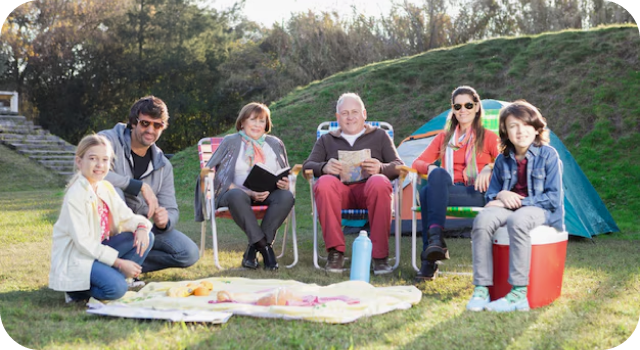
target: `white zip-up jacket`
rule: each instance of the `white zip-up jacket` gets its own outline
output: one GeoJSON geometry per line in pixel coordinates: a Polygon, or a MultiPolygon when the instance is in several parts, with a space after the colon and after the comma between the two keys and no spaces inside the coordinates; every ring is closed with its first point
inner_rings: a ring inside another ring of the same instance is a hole
{"type": "Polygon", "coordinates": [[[86,178],[80,175],[77,179],[67,190],[64,198],[60,215],[53,228],[53,241],[51,257],[51,265],[49,277],[49,288],[59,291],[79,291],[90,290],[90,275],[94,259],[110,266],[113,265],[118,256],[118,251],[101,243],[100,217],[97,209],[98,199],[102,199],[109,207],[112,222],[111,235],[115,235],[121,232],[134,232],[139,224],[143,224],[150,229],[152,224],[143,216],[134,214],[122,199],[111,184],[106,181],[99,181],[96,193],[86,178]]]}

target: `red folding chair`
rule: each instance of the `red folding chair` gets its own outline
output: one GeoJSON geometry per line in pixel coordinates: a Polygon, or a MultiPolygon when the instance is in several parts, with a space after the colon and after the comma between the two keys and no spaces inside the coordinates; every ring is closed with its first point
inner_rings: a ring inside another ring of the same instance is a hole
{"type": "MultiPolygon", "coordinates": [[[[204,200],[203,211],[205,219],[202,223],[201,230],[200,257],[204,252],[207,227],[207,220],[211,221],[214,263],[218,269],[222,269],[219,263],[218,248],[218,241],[216,219],[221,218],[233,219],[227,207],[220,207],[216,209],[214,195],[214,186],[215,170],[205,166],[222,141],[222,137],[207,137],[198,141],[198,151],[200,163],[200,186],[204,200]]],[[[295,213],[295,204],[284,223],[285,227],[282,242],[282,250],[281,254],[277,256],[278,259],[284,257],[289,222],[291,222],[293,253],[294,256],[292,264],[286,265],[287,269],[297,265],[298,258],[295,213]]],[[[290,185],[290,189],[295,199],[295,188],[297,175],[303,166],[297,163],[292,169],[289,177],[290,185]]],[[[257,219],[262,219],[266,212],[268,206],[251,206],[257,219]]]]}

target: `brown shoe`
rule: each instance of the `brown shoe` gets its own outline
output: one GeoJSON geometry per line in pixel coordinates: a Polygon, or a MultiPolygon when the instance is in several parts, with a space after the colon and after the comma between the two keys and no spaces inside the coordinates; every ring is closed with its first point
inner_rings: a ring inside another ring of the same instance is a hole
{"type": "Polygon", "coordinates": [[[388,264],[388,258],[385,258],[381,259],[373,259],[373,265],[374,275],[378,275],[387,274],[393,272],[393,268],[388,264]]]}
{"type": "Polygon", "coordinates": [[[328,253],[327,262],[324,269],[328,272],[338,273],[342,273],[344,269],[344,253],[340,252],[333,248],[331,248],[328,253]]]}

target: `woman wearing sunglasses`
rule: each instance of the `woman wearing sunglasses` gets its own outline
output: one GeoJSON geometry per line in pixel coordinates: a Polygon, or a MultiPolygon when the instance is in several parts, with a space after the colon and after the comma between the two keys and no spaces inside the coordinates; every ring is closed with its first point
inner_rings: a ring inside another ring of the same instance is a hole
{"type": "Polygon", "coordinates": [[[434,280],[438,269],[437,261],[449,259],[449,253],[442,234],[448,206],[474,206],[481,207],[485,205],[484,193],[488,189],[494,162],[499,153],[498,149],[499,139],[495,133],[482,127],[483,110],[478,93],[470,86],[461,86],[453,90],[451,100],[452,108],[446,130],[437,135],[431,143],[413,163],[411,167],[421,174],[428,174],[427,184],[420,189],[419,193],[421,206],[423,246],[421,270],[416,277],[417,280],[434,280]]]}

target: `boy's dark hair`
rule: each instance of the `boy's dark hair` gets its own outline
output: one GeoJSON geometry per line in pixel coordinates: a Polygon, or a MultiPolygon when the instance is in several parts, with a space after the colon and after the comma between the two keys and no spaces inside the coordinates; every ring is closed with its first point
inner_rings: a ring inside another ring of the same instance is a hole
{"type": "Polygon", "coordinates": [[[505,157],[508,157],[510,152],[515,150],[515,146],[509,141],[506,125],[506,120],[510,115],[517,119],[528,125],[533,126],[538,133],[533,143],[537,146],[545,145],[549,144],[549,132],[546,128],[547,124],[546,120],[540,113],[536,107],[524,100],[518,100],[500,109],[499,117],[499,136],[501,141],[500,150],[505,157]]]}

